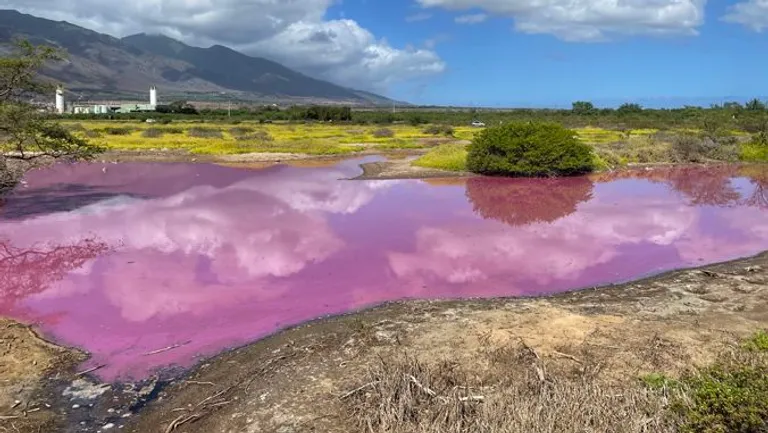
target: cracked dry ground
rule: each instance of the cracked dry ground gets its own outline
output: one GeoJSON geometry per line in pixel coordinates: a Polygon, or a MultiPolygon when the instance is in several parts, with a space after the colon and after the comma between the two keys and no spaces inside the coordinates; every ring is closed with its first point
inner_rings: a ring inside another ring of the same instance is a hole
{"type": "MultiPolygon", "coordinates": [[[[438,403],[471,405],[467,416],[483,417],[496,409],[516,418],[508,425],[536,424],[536,431],[565,431],[551,420],[555,409],[561,414],[605,411],[605,431],[665,431],[662,421],[646,414],[638,418],[626,408],[643,396],[639,376],[656,371],[676,375],[691,367],[707,365],[753,331],[768,328],[768,254],[694,270],[686,270],[625,284],[536,299],[452,301],[414,301],[390,304],[363,312],[313,322],[210,359],[193,370],[158,389],[145,406],[132,405],[132,416],[114,417],[115,413],[128,413],[130,409],[109,391],[96,397],[87,423],[74,416],[72,396],[64,396],[60,390],[73,381],[79,354],[42,341],[26,327],[4,320],[0,325],[0,432],[98,431],[106,426],[129,432],[313,432],[404,431],[377,412],[394,401],[402,402],[403,389],[438,403]],[[525,381],[531,378],[557,384],[580,383],[578,393],[563,385],[560,401],[536,402],[509,410],[511,379],[525,381]],[[387,374],[394,374],[407,387],[385,397],[387,374]],[[430,380],[449,369],[455,382],[439,389],[430,380]],[[615,389],[621,390],[619,402],[615,389]]],[[[419,418],[412,407],[395,407],[393,413],[405,420],[419,418]]],[[[577,431],[579,419],[572,419],[572,431],[577,431]]]]}

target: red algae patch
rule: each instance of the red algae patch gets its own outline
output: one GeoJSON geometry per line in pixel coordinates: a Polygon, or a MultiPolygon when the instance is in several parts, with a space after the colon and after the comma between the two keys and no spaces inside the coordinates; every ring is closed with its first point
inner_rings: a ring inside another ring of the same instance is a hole
{"type": "Polygon", "coordinates": [[[326,315],[342,313],[391,300],[543,295],[623,281],[676,268],[695,266],[751,255],[768,249],[768,179],[765,168],[710,167],[670,168],[562,179],[472,179],[438,184],[412,180],[353,181],[359,161],[348,161],[329,167],[275,166],[255,171],[205,164],[85,164],[58,166],[29,173],[23,186],[6,199],[0,214],[0,315],[37,325],[51,339],[87,350],[92,356],[83,368],[93,368],[103,380],[140,379],[165,366],[189,367],[201,358],[258,339],[280,329],[326,315]]]}

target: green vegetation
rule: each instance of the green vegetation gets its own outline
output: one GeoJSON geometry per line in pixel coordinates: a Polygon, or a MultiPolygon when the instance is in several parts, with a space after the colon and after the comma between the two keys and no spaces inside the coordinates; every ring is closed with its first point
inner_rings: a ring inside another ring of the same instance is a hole
{"type": "Polygon", "coordinates": [[[26,41],[18,41],[10,55],[0,58],[0,151],[0,191],[12,187],[25,169],[33,164],[57,158],[80,159],[90,158],[102,149],[91,145],[84,137],[75,134],[58,123],[46,118],[27,102],[30,94],[53,92],[52,86],[38,79],[36,72],[49,62],[60,60],[63,56],[56,50],[49,47],[36,46],[26,41]]]}
{"type": "Polygon", "coordinates": [[[164,135],[164,131],[160,129],[156,128],[149,128],[143,131],[142,132],[142,137],[147,138],[159,138],[163,136],[164,135]]]}
{"type": "MultiPolygon", "coordinates": [[[[172,123],[110,120],[112,121],[64,121],[65,128],[75,136],[89,139],[106,148],[123,151],[143,151],[174,150],[210,154],[237,154],[255,152],[293,152],[293,148],[312,155],[343,154],[401,149],[432,149],[441,144],[464,144],[479,136],[486,129],[467,126],[456,127],[444,124],[428,125],[353,125],[342,123],[279,123],[233,122],[227,123],[178,120],[172,123]]],[[[753,134],[725,129],[708,124],[705,130],[688,130],[628,129],[616,130],[591,127],[574,129],[577,139],[592,149],[592,166],[597,170],[609,170],[629,164],[644,163],[694,163],[768,160],[768,144],[763,133],[753,134]]],[[[459,165],[451,163],[452,170],[459,165]]]]}
{"type": "Polygon", "coordinates": [[[572,104],[572,110],[574,114],[581,115],[589,115],[596,114],[597,111],[592,103],[587,101],[577,101],[572,104]]]}
{"type": "Polygon", "coordinates": [[[449,137],[454,136],[455,131],[453,127],[449,125],[430,125],[424,129],[424,134],[439,135],[443,135],[449,137]]]}
{"type": "Polygon", "coordinates": [[[728,432],[741,433],[760,433],[768,431],[768,333],[760,331],[744,341],[740,347],[726,355],[712,365],[684,374],[680,379],[675,380],[661,374],[650,374],[641,378],[645,385],[668,396],[670,400],[669,410],[681,432],[714,433],[728,432]]]}
{"type": "Polygon", "coordinates": [[[768,133],[762,132],[753,137],[748,143],[741,146],[741,152],[740,156],[743,161],[754,162],[768,162],[768,133]]]}
{"type": "Polygon", "coordinates": [[[595,169],[591,147],[578,140],[576,132],[565,128],[558,124],[539,122],[515,122],[486,129],[475,138],[469,148],[467,166],[469,170],[476,173],[492,175],[535,176],[570,175],[586,173],[595,169]]]}
{"type": "Polygon", "coordinates": [[[453,171],[466,171],[467,153],[467,146],[459,143],[450,143],[440,145],[432,149],[426,154],[414,161],[413,165],[421,167],[439,169],[453,171]]]}
{"type": "Polygon", "coordinates": [[[193,127],[188,130],[188,136],[192,137],[205,138],[224,138],[221,130],[217,128],[213,128],[193,127]]]}
{"type": "Polygon", "coordinates": [[[395,132],[390,129],[386,128],[382,128],[373,132],[373,136],[379,138],[386,138],[393,137],[395,136],[395,132]]]}
{"type": "Polygon", "coordinates": [[[764,352],[768,353],[768,332],[762,330],[757,332],[752,336],[744,342],[743,347],[746,350],[752,352],[764,352]]]}

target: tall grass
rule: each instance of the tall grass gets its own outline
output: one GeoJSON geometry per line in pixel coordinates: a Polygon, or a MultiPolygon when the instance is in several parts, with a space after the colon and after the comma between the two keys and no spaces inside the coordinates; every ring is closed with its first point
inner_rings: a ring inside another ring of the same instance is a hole
{"type": "Polygon", "coordinates": [[[467,153],[466,145],[458,143],[450,143],[437,146],[413,162],[413,165],[421,167],[453,171],[466,171],[466,165],[467,153]]]}
{"type": "Polygon", "coordinates": [[[342,398],[346,418],[361,431],[372,431],[384,433],[516,433],[649,432],[670,433],[675,430],[665,416],[663,402],[650,391],[638,385],[619,386],[600,381],[588,373],[573,375],[547,371],[538,359],[523,347],[509,347],[490,354],[481,367],[450,362],[427,363],[408,356],[381,359],[370,368],[362,384],[342,398]]]}
{"type": "MultiPolygon", "coordinates": [[[[578,357],[560,353],[559,358],[567,357],[574,364],[565,364],[543,357],[523,342],[481,350],[477,358],[437,361],[421,359],[406,354],[382,356],[368,367],[368,372],[340,397],[343,420],[359,431],[387,433],[571,433],[594,432],[623,433],[764,433],[768,425],[768,338],[762,330],[740,344],[721,353],[713,364],[689,368],[675,377],[657,372],[636,377],[630,374],[622,379],[612,379],[603,374],[604,359],[590,355],[595,347],[583,347],[578,357]]],[[[655,357],[659,349],[649,348],[655,357]]],[[[676,357],[668,353],[660,356],[676,357]]]]}

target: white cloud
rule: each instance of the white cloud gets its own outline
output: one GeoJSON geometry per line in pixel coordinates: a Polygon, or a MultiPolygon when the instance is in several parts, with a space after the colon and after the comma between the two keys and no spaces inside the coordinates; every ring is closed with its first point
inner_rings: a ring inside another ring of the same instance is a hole
{"type": "Polygon", "coordinates": [[[455,22],[459,24],[478,24],[483,22],[487,20],[488,16],[482,12],[477,14],[472,14],[462,15],[455,18],[455,22]]]}
{"type": "Polygon", "coordinates": [[[722,18],[728,22],[735,23],[743,25],[757,32],[761,32],[768,28],[768,0],[747,0],[736,4],[729,8],[729,12],[722,18]]]}
{"type": "Polygon", "coordinates": [[[572,41],[590,41],[606,39],[615,35],[664,35],[673,34],[692,35],[697,34],[697,28],[703,24],[706,0],[541,0],[537,1],[521,0],[415,0],[423,7],[440,7],[451,10],[481,9],[489,14],[512,17],[515,21],[515,28],[521,32],[535,34],[551,34],[562,39],[572,41]]]}
{"type": "Polygon", "coordinates": [[[406,15],[405,21],[408,22],[415,22],[429,20],[432,16],[433,15],[428,13],[422,12],[418,13],[417,13],[407,16],[406,15]]]}
{"type": "Polygon", "coordinates": [[[221,44],[255,55],[271,58],[308,74],[349,86],[382,91],[390,83],[442,72],[446,68],[444,63],[434,51],[393,47],[385,40],[376,37],[353,20],[327,20],[323,17],[335,0],[138,0],[131,2],[112,3],[93,0],[8,0],[6,7],[15,8],[23,12],[55,20],[64,20],[98,31],[121,37],[140,32],[165,34],[197,46],[221,44]]]}
{"type": "Polygon", "coordinates": [[[441,73],[446,68],[444,63],[432,50],[409,47],[402,49],[393,48],[386,40],[377,40],[372,33],[361,27],[354,20],[334,20],[318,23],[314,23],[301,21],[293,24],[274,36],[242,47],[245,52],[255,52],[305,71],[310,71],[313,75],[333,80],[337,82],[360,87],[371,83],[384,87],[395,82],[441,73]]]}

